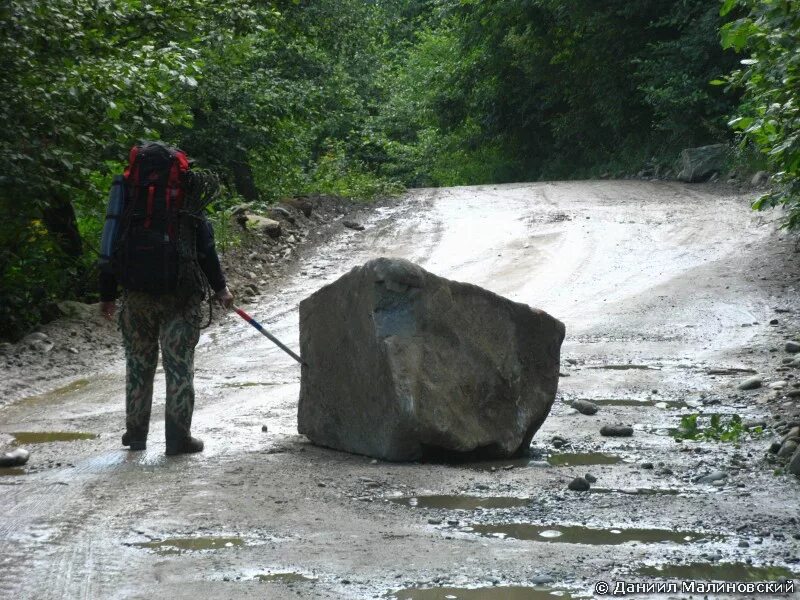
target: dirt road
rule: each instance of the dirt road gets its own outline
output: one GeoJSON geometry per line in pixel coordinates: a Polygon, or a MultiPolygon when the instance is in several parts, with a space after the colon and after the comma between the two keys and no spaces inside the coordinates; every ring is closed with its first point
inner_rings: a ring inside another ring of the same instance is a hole
{"type": "MultiPolygon", "coordinates": [[[[765,450],[775,435],[743,436],[741,443],[675,442],[669,433],[686,413],[733,415],[769,423],[796,419],[797,402],[782,395],[796,380],[784,364],[783,342],[796,334],[798,261],[791,240],[779,238],[773,217],[750,213],[749,198],[720,188],[644,182],[575,182],[421,190],[371,213],[363,233],[344,229],[331,243],[308,251],[288,277],[250,309],[279,337],[297,346],[297,303],[305,296],[365,260],[381,255],[406,257],[438,275],[474,283],[549,312],[567,325],[559,399],[524,460],[478,465],[388,464],[317,448],[296,433],[295,413],[299,384],[298,365],[232,316],[203,335],[197,361],[197,404],[193,431],[207,442],[203,455],[167,459],[163,454],[163,420],[153,424],[146,453],[128,453],[118,445],[123,426],[123,374],[121,362],[0,409],[1,433],[52,432],[45,443],[28,444],[33,456],[26,472],[0,476],[0,598],[515,598],[592,597],[596,581],[769,580],[800,575],[800,482],[765,463],[765,450]],[[747,369],[764,374],[766,384],[783,379],[785,389],[736,390],[747,369]],[[632,438],[601,438],[600,426],[618,423],[634,426],[632,438]],[[571,478],[589,473],[598,479],[589,493],[567,491],[571,478]],[[577,398],[598,401],[598,414],[584,417],[567,404],[577,398]],[[91,439],[65,440],[64,432],[91,434],[91,439]]],[[[163,412],[163,373],[159,370],[154,416],[163,412]]]]}

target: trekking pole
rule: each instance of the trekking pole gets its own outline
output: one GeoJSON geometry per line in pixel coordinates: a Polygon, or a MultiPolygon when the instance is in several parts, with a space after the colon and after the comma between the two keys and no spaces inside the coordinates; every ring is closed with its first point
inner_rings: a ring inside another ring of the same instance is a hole
{"type": "Polygon", "coordinates": [[[271,334],[260,324],[247,313],[235,305],[231,306],[239,316],[251,325],[276,345],[303,366],[309,366],[301,358],[279,340],[271,334]]]}

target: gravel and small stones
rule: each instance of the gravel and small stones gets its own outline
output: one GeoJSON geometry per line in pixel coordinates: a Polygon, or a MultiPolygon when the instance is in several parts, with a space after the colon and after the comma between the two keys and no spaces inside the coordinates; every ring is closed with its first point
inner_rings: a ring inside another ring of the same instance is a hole
{"type": "Polygon", "coordinates": [[[601,428],[600,433],[602,436],[611,437],[629,437],[633,436],[633,427],[626,425],[615,424],[617,425],[606,425],[601,428]]]}
{"type": "Polygon", "coordinates": [[[564,446],[567,442],[568,441],[564,438],[560,436],[554,436],[551,440],[552,445],[556,448],[560,448],[564,446]]]}
{"type": "Polygon", "coordinates": [[[590,401],[577,399],[573,401],[570,405],[573,409],[577,410],[581,414],[589,416],[595,415],[598,411],[598,406],[590,401]]]}
{"type": "Polygon", "coordinates": [[[589,491],[591,486],[589,481],[582,477],[577,477],[571,481],[568,485],[568,489],[572,491],[581,492],[589,491]]]}
{"type": "Polygon", "coordinates": [[[763,383],[763,380],[761,376],[754,376],[744,380],[737,386],[739,390],[745,391],[757,389],[761,387],[763,383]]]}

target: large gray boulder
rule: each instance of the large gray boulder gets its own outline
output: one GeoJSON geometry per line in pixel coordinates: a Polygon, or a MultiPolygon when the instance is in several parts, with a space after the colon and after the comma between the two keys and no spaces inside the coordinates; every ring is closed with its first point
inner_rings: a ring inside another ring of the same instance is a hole
{"type": "Polygon", "coordinates": [[[724,144],[717,144],[685,149],[681,152],[678,179],[685,182],[693,183],[706,181],[715,173],[723,172],[726,164],[728,147],[724,144]]]}
{"type": "Polygon", "coordinates": [[[560,348],[565,335],[565,325],[544,312],[511,301],[479,287],[438,277],[405,260],[380,258],[356,268],[300,303],[300,341],[302,356],[309,366],[303,366],[298,414],[298,430],[318,445],[392,461],[415,460],[426,456],[452,458],[458,455],[475,458],[506,457],[525,451],[553,405],[559,378],[560,348]]]}

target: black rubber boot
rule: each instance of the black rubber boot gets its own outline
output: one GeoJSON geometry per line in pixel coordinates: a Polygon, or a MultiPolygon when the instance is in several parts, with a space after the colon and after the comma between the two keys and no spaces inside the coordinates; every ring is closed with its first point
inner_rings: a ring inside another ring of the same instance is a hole
{"type": "Polygon", "coordinates": [[[137,436],[133,435],[130,431],[126,431],[122,437],[122,445],[128,447],[130,451],[144,451],[146,448],[146,437],[137,436]]]}
{"type": "Polygon", "coordinates": [[[165,455],[173,455],[193,453],[201,452],[204,448],[204,444],[202,440],[190,436],[179,441],[174,441],[168,440],[166,443],[165,455]]]}

